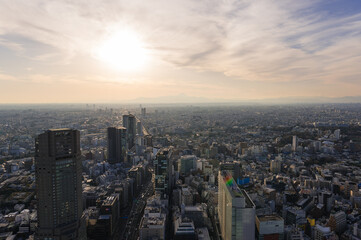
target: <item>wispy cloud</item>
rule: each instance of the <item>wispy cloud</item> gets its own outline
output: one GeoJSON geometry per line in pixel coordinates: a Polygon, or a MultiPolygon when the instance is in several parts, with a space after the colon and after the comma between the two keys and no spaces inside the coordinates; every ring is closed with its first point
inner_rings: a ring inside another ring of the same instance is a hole
{"type": "Polygon", "coordinates": [[[24,49],[22,45],[17,43],[12,42],[5,39],[0,38],[0,46],[6,47],[7,48],[16,52],[22,52],[24,49]]]}
{"type": "MultiPolygon", "coordinates": [[[[357,80],[361,74],[361,70],[358,66],[361,61],[361,47],[359,43],[361,36],[361,13],[355,13],[339,15],[319,8],[322,1],[307,0],[303,1],[279,0],[240,1],[232,0],[209,0],[195,1],[191,0],[173,1],[160,0],[152,1],[135,0],[131,1],[29,1],[11,0],[3,1],[0,10],[0,35],[17,34],[27,38],[53,47],[62,53],[62,57],[69,62],[78,55],[86,55],[91,56],[93,48],[102,41],[108,32],[124,27],[129,27],[139,32],[154,58],[158,58],[177,67],[202,71],[218,72],[230,77],[234,84],[240,81],[284,83],[294,82],[343,83],[352,84],[361,89],[361,85],[357,80]]],[[[40,61],[55,61],[52,56],[57,56],[58,52],[44,52],[35,58],[40,61]]],[[[0,39],[0,44],[16,51],[22,50],[23,46],[17,43],[5,41],[0,39]]]]}

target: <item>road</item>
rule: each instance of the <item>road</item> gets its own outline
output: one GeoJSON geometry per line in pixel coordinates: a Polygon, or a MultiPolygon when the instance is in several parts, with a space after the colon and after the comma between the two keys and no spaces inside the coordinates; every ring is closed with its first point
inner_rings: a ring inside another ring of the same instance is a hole
{"type": "Polygon", "coordinates": [[[132,206],[125,209],[120,213],[120,218],[118,222],[118,227],[112,239],[116,240],[121,239],[121,240],[126,239],[137,239],[139,232],[138,228],[143,215],[143,213],[146,203],[147,199],[154,194],[153,183],[153,178],[152,169],[148,169],[152,175],[152,180],[148,179],[142,187],[139,192],[137,197],[133,201],[132,206]]]}
{"type": "Polygon", "coordinates": [[[146,205],[146,202],[149,197],[153,195],[153,184],[150,180],[147,184],[142,187],[141,193],[139,197],[133,202],[133,204],[126,226],[123,237],[123,239],[131,240],[135,240],[138,238],[139,234],[139,227],[141,220],[143,216],[144,209],[146,205]]]}

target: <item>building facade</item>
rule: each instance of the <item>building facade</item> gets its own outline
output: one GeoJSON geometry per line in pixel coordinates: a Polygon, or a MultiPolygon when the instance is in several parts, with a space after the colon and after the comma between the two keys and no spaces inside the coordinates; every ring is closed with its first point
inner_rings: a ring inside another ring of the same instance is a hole
{"type": "Polygon", "coordinates": [[[82,167],[80,157],[80,144],[79,131],[70,129],[53,129],[39,135],[36,140],[35,168],[36,180],[36,191],[38,202],[38,227],[35,239],[86,239],[82,218],[82,167]]]}
{"type": "Polygon", "coordinates": [[[108,162],[113,164],[116,163],[124,162],[126,160],[127,142],[127,129],[123,127],[110,127],[107,129],[108,141],[108,162]]]}
{"type": "Polygon", "coordinates": [[[245,190],[240,190],[234,180],[230,173],[226,171],[220,171],[218,181],[219,186],[218,201],[218,213],[220,225],[221,235],[223,240],[242,240],[255,239],[255,205],[252,201],[248,195],[245,190]]]}
{"type": "Polygon", "coordinates": [[[124,126],[127,130],[127,145],[128,149],[130,149],[135,145],[135,141],[136,137],[137,129],[136,123],[137,121],[135,116],[131,114],[127,114],[129,115],[123,115],[123,128],[124,126]]]}
{"type": "Polygon", "coordinates": [[[154,161],[154,171],[155,177],[154,190],[160,193],[162,197],[166,194],[169,195],[169,191],[171,188],[171,169],[170,158],[171,152],[167,149],[163,149],[157,153],[156,158],[154,161]]]}
{"type": "Polygon", "coordinates": [[[256,216],[256,239],[261,240],[283,240],[284,238],[284,222],[283,218],[277,215],[264,215],[262,216],[256,216]]]}
{"type": "Polygon", "coordinates": [[[196,170],[196,163],[197,157],[193,155],[185,155],[187,156],[183,156],[179,159],[178,166],[178,170],[182,175],[186,175],[190,174],[191,170],[196,170]]]}

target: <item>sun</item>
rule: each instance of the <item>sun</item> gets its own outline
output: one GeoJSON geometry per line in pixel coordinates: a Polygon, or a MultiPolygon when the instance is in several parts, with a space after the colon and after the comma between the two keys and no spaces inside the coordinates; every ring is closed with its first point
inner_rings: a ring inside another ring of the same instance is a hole
{"type": "Polygon", "coordinates": [[[96,57],[107,64],[111,67],[121,71],[132,71],[141,70],[144,66],[146,62],[147,56],[147,52],[139,38],[135,33],[129,30],[123,30],[115,33],[111,35],[97,48],[96,53],[96,57]]]}

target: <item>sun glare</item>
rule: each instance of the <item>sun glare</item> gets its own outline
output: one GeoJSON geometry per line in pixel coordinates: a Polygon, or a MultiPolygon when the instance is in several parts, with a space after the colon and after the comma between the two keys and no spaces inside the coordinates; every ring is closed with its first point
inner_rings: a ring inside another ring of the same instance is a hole
{"type": "Polygon", "coordinates": [[[144,65],[146,61],[147,55],[146,50],[143,45],[138,36],[134,32],[128,31],[122,31],[116,33],[112,35],[102,43],[96,52],[97,58],[104,62],[110,66],[118,70],[125,71],[131,71],[140,70],[144,65]]]}

